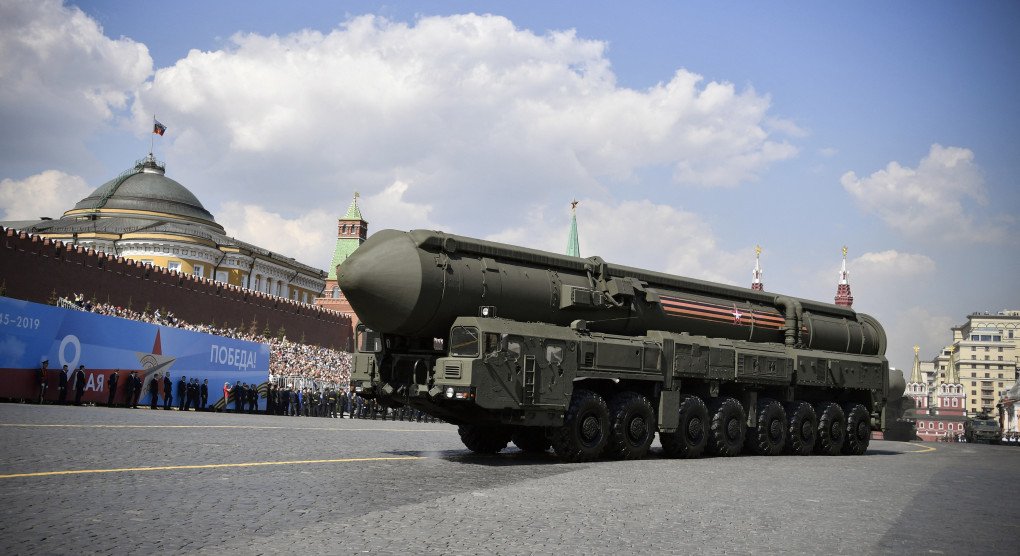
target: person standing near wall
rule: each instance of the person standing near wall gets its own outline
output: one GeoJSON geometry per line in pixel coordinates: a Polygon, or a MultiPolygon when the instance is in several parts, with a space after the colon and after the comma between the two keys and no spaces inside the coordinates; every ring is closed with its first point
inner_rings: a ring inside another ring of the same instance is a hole
{"type": "Polygon", "coordinates": [[[41,405],[44,401],[47,384],[46,380],[46,376],[48,368],[48,360],[44,359],[41,363],[39,368],[36,374],[38,390],[38,403],[41,405]]]}
{"type": "Polygon", "coordinates": [[[114,370],[109,377],[107,383],[108,394],[108,398],[107,407],[113,407],[113,403],[115,399],[119,380],[119,375],[117,370],[114,370]]]}
{"type": "Polygon", "coordinates": [[[126,406],[131,407],[132,402],[134,395],[136,387],[135,376],[135,371],[132,371],[126,379],[127,382],[126,387],[126,406]]]}
{"type": "Polygon", "coordinates": [[[163,410],[171,410],[173,398],[172,391],[173,383],[169,372],[165,372],[163,378],[163,410]]]}
{"type": "Polygon", "coordinates": [[[178,400],[178,410],[183,411],[185,406],[185,402],[187,387],[186,377],[182,375],[177,384],[177,389],[176,393],[178,400]]]}
{"type": "Polygon", "coordinates": [[[208,379],[203,379],[203,382],[200,388],[200,401],[199,410],[204,411],[207,409],[209,391],[208,384],[208,379]]]}
{"type": "Polygon", "coordinates": [[[74,374],[75,401],[74,402],[75,406],[80,406],[85,386],[86,378],[84,370],[85,366],[81,364],[74,374]]]}
{"type": "Polygon", "coordinates": [[[158,388],[161,378],[158,374],[153,376],[150,380],[148,384],[148,389],[150,396],[150,409],[155,410],[158,408],[158,388]]]}
{"type": "Polygon", "coordinates": [[[66,404],[68,373],[68,366],[63,364],[62,370],[59,375],[58,380],[58,402],[61,404],[66,404]]]}

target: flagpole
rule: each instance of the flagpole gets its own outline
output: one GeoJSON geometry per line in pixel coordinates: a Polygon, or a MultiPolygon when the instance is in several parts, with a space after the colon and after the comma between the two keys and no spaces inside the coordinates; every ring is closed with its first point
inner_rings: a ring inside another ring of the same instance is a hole
{"type": "MultiPolygon", "coordinates": [[[[150,133],[150,156],[153,156],[154,140],[154,135],[155,135],[154,131],[150,133]]],[[[156,120],[155,115],[153,115],[153,131],[155,128],[155,124],[156,120]]]]}

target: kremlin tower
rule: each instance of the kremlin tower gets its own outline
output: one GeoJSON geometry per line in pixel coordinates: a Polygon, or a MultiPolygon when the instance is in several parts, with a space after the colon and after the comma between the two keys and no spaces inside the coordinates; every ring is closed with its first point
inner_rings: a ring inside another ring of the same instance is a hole
{"type": "Polygon", "coordinates": [[[843,256],[842,265],[840,273],[840,278],[834,303],[841,306],[852,307],[853,299],[848,279],[848,271],[846,265],[847,247],[844,245],[842,250],[843,256]]]}
{"type": "MultiPolygon", "coordinates": [[[[332,259],[328,271],[325,288],[322,297],[316,298],[316,305],[354,315],[351,306],[338,287],[336,270],[338,265],[348,258],[367,238],[368,230],[368,224],[363,218],[358,205],[359,193],[355,192],[353,200],[344,216],[338,219],[337,238],[332,259]]],[[[356,319],[351,325],[356,325],[356,319]]]]}
{"type": "Polygon", "coordinates": [[[572,219],[568,239],[568,244],[566,254],[569,256],[580,257],[576,215],[576,207],[578,203],[575,198],[571,203],[572,219]]]}
{"type": "Polygon", "coordinates": [[[762,251],[761,245],[756,245],[755,250],[756,260],[754,269],[752,274],[753,278],[752,282],[751,289],[757,291],[763,291],[763,284],[761,280],[763,273],[760,267],[760,255],[762,251]]]}

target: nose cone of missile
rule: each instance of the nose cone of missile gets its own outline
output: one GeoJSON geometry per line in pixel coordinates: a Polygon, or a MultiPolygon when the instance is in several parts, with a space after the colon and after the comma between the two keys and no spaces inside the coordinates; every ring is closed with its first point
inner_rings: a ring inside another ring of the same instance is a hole
{"type": "Polygon", "coordinates": [[[419,301],[423,282],[422,265],[416,246],[406,233],[393,230],[382,230],[372,235],[347,258],[337,269],[338,284],[354,310],[364,324],[375,331],[393,333],[414,333],[418,327],[412,319],[419,301]]]}

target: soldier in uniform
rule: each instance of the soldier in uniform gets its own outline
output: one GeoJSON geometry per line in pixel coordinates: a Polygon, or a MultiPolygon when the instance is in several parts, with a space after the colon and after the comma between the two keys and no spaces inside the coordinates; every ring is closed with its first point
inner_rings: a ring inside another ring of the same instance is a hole
{"type": "Polygon", "coordinates": [[[177,384],[178,410],[183,411],[185,407],[187,388],[186,376],[182,375],[177,384]]]}
{"type": "Polygon", "coordinates": [[[141,375],[140,376],[137,372],[133,373],[134,392],[132,397],[130,401],[132,408],[137,408],[138,401],[142,393],[143,382],[141,375]]]}
{"type": "Polygon", "coordinates": [[[111,373],[108,379],[107,385],[108,389],[108,401],[107,406],[112,408],[115,398],[119,380],[119,374],[116,370],[111,373]]]}
{"type": "Polygon", "coordinates": [[[158,391],[159,383],[161,380],[161,378],[158,374],[153,376],[150,380],[148,384],[148,389],[150,396],[150,409],[155,411],[158,407],[158,391]]]}
{"type": "Polygon", "coordinates": [[[126,406],[130,406],[132,402],[136,386],[135,377],[135,371],[132,371],[126,379],[126,406]]]}
{"type": "Polygon", "coordinates": [[[86,378],[84,370],[85,365],[80,365],[74,374],[75,382],[74,386],[75,390],[75,405],[80,406],[81,404],[81,400],[84,391],[86,378]]]}
{"type": "Polygon", "coordinates": [[[172,406],[173,399],[172,392],[173,383],[169,372],[166,372],[163,377],[163,394],[164,398],[163,409],[168,411],[172,406]]]}
{"type": "Polygon", "coordinates": [[[248,390],[248,394],[249,412],[253,414],[257,412],[258,402],[258,398],[259,396],[257,386],[253,383],[248,390]]]}
{"type": "Polygon", "coordinates": [[[337,402],[338,402],[336,393],[334,389],[331,388],[327,390],[327,397],[328,417],[333,418],[337,418],[337,402]]]}
{"type": "Polygon", "coordinates": [[[208,379],[203,379],[203,382],[200,388],[200,400],[199,410],[205,411],[207,408],[209,392],[208,383],[208,379]]]}
{"type": "Polygon", "coordinates": [[[45,393],[47,384],[46,380],[46,376],[48,368],[48,360],[44,359],[41,363],[39,368],[36,373],[37,383],[39,393],[38,398],[38,402],[41,406],[45,397],[45,393]]]}
{"type": "Polygon", "coordinates": [[[66,404],[68,373],[68,366],[64,364],[58,378],[58,402],[61,404],[66,404]]]}
{"type": "Polygon", "coordinates": [[[234,401],[235,407],[234,409],[235,413],[243,413],[243,402],[245,395],[244,391],[245,389],[240,381],[236,381],[235,385],[232,391],[234,397],[234,401]]]}

